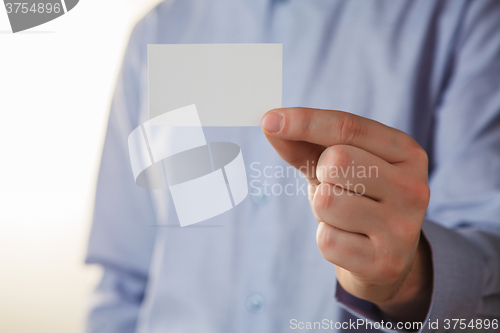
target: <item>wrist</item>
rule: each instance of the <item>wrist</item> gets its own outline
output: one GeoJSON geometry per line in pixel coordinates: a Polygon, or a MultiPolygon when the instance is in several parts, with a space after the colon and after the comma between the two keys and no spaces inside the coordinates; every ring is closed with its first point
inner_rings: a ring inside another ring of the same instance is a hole
{"type": "Polygon", "coordinates": [[[412,266],[401,285],[390,299],[376,303],[379,309],[395,321],[418,321],[423,322],[426,318],[427,313],[431,302],[433,286],[432,283],[433,279],[432,256],[430,246],[424,236],[421,234],[415,257],[413,261],[412,266]]]}

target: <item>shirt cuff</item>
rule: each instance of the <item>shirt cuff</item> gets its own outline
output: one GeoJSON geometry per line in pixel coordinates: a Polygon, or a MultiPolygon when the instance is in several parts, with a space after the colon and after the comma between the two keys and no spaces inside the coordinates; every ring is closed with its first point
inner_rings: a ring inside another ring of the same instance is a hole
{"type": "MultiPolygon", "coordinates": [[[[467,324],[474,318],[482,295],[484,267],[484,261],[480,251],[464,237],[454,230],[446,228],[430,221],[426,220],[423,225],[422,232],[430,245],[431,249],[433,266],[433,289],[431,302],[427,317],[422,327],[418,332],[427,333],[444,333],[450,329],[446,324],[448,319],[451,326],[455,325],[453,319],[458,319],[467,324]]],[[[358,317],[373,322],[390,321],[374,304],[355,297],[343,289],[337,281],[335,296],[341,307],[358,317]]],[[[392,322],[392,327],[396,329],[396,323],[392,322]]],[[[405,330],[383,330],[390,332],[405,330]]]]}

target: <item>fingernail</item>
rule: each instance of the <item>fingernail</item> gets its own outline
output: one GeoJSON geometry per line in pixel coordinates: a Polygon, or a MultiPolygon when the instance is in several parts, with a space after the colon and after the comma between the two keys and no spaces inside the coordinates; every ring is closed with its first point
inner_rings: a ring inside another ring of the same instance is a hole
{"type": "Polygon", "coordinates": [[[276,112],[272,112],[265,116],[262,121],[262,126],[264,130],[265,131],[269,133],[277,133],[281,130],[283,119],[282,115],[281,114],[276,112]]]}

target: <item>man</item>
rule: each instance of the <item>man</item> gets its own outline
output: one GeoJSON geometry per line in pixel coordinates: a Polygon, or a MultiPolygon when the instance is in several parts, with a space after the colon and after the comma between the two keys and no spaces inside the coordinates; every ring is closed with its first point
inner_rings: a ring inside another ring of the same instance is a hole
{"type": "Polygon", "coordinates": [[[380,328],[429,332],[497,330],[500,306],[500,1],[414,1],[298,0],[182,1],[163,2],[148,14],[133,31],[113,101],[98,182],[94,220],[86,262],[103,266],[104,275],[94,294],[88,324],[88,332],[285,332],[303,329],[368,331],[380,328]],[[177,217],[168,192],[142,190],[134,185],[127,148],[127,134],[147,119],[146,44],[197,43],[255,43],[260,42],[283,43],[283,102],[288,108],[272,110],[263,117],[262,128],[205,128],[206,140],[235,142],[241,146],[251,182],[251,195],[233,210],[209,220],[204,228],[175,228],[177,217]],[[283,161],[303,171],[309,185],[309,202],[302,190],[300,180],[264,173],[263,166],[286,167],[283,161]],[[348,173],[332,176],[332,169],[376,166],[376,176],[358,178],[348,173]],[[265,184],[296,185],[294,195],[276,195],[265,184]],[[363,193],[352,184],[362,183],[363,193]]]}

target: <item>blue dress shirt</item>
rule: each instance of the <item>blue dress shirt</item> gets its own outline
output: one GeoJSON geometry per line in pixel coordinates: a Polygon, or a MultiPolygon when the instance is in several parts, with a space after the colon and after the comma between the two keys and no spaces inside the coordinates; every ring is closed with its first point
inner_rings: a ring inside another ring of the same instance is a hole
{"type": "MultiPolygon", "coordinates": [[[[434,285],[428,322],[440,321],[436,332],[446,332],[445,319],[489,319],[500,318],[500,1],[474,0],[422,1],[358,0],[179,0],[162,2],[137,24],[131,35],[112,104],[98,181],[93,224],[86,262],[103,266],[104,274],[92,297],[87,326],[87,332],[218,332],[300,332],[298,323],[368,319],[374,321],[388,320],[373,304],[355,298],[336,285],[334,266],[322,258],[315,241],[316,223],[307,200],[305,180],[294,172],[279,178],[271,173],[286,165],[277,155],[258,128],[204,128],[207,141],[232,141],[241,147],[247,169],[251,194],[235,209],[191,227],[181,229],[168,191],[142,189],[134,184],[127,148],[127,137],[132,130],[147,119],[147,44],[178,43],[283,43],[283,105],[342,110],[373,119],[409,133],[429,154],[431,198],[422,232],[431,245],[434,270],[434,285]],[[292,195],[272,193],[273,184],[287,185],[292,195]],[[269,184],[267,193],[259,192],[265,181],[269,184]]],[[[338,331],[316,327],[308,331],[338,331]]],[[[435,331],[426,324],[422,332],[435,331]]]]}

